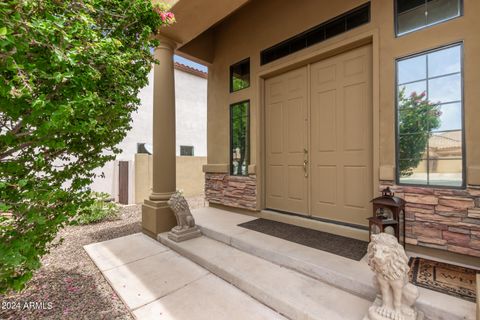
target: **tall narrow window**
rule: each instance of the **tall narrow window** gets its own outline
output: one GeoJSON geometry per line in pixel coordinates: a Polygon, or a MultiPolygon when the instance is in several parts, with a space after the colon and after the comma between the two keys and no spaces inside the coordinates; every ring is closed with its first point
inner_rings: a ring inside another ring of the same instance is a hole
{"type": "Polygon", "coordinates": [[[250,87],[250,62],[249,58],[246,59],[235,64],[230,67],[230,92],[234,92],[242,89],[250,87]]]}
{"type": "Polygon", "coordinates": [[[410,32],[435,24],[457,17],[462,15],[462,0],[396,0],[396,23],[397,35],[401,35],[410,32]]]}
{"type": "Polygon", "coordinates": [[[231,156],[230,161],[230,175],[248,175],[249,153],[249,101],[245,101],[243,102],[237,103],[230,106],[230,137],[231,141],[230,146],[230,152],[231,156]]]}
{"type": "Polygon", "coordinates": [[[464,187],[463,100],[462,65],[462,44],[457,44],[403,59],[397,60],[397,181],[401,184],[458,187],[464,187]]]}

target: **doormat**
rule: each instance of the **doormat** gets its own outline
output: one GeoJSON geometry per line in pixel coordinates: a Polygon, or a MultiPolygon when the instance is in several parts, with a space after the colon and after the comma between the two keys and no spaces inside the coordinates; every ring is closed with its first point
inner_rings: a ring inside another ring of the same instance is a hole
{"type": "Polygon", "coordinates": [[[426,259],[418,257],[411,257],[409,261],[410,271],[409,276],[410,282],[418,286],[461,298],[472,302],[476,302],[476,276],[477,270],[472,269],[426,259]]]}
{"type": "Polygon", "coordinates": [[[244,223],[238,225],[242,227],[296,243],[338,255],[358,261],[367,253],[368,242],[337,235],[284,223],[265,219],[257,219],[244,223]]]}

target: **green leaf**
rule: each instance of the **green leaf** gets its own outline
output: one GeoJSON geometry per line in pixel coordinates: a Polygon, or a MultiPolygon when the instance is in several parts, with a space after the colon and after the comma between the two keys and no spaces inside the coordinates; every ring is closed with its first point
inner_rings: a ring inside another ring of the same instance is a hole
{"type": "Polygon", "coordinates": [[[7,33],[7,28],[5,27],[0,27],[0,36],[5,36],[7,33]]]}

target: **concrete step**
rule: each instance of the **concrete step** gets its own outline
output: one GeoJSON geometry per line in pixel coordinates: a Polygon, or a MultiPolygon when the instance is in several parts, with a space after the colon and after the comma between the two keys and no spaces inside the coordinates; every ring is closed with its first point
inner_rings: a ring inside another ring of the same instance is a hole
{"type": "Polygon", "coordinates": [[[169,240],[166,233],[159,235],[159,239],[162,243],[186,257],[245,292],[262,303],[291,319],[346,320],[362,319],[371,304],[369,301],[292,270],[283,267],[237,249],[223,243],[204,236],[178,243],[169,240]]]}
{"type": "MultiPolygon", "coordinates": [[[[374,301],[376,294],[373,279],[374,274],[369,268],[365,258],[360,261],[356,261],[323,251],[315,249],[240,227],[238,224],[257,219],[256,217],[239,214],[224,210],[208,207],[195,210],[192,212],[203,234],[208,237],[260,258],[303,274],[369,301],[374,301]]],[[[417,306],[430,319],[443,319],[454,320],[467,319],[476,320],[476,307],[474,303],[451,296],[419,287],[420,297],[417,302],[417,306]]]]}

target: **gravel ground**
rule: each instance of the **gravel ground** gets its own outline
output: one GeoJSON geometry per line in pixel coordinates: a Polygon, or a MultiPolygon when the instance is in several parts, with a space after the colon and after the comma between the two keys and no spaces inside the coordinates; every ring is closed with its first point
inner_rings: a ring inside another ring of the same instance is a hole
{"type": "MultiPolygon", "coordinates": [[[[91,319],[133,319],[126,307],[118,297],[83,249],[83,246],[92,243],[99,242],[140,232],[141,207],[137,205],[121,207],[119,219],[83,226],[70,226],[58,233],[64,240],[62,244],[52,249],[50,253],[42,259],[42,267],[36,273],[23,292],[0,297],[0,319],[91,319]],[[36,303],[36,304],[28,307],[28,303],[36,303]]],[[[188,199],[191,208],[204,207],[204,202],[202,197],[188,199]]]]}

